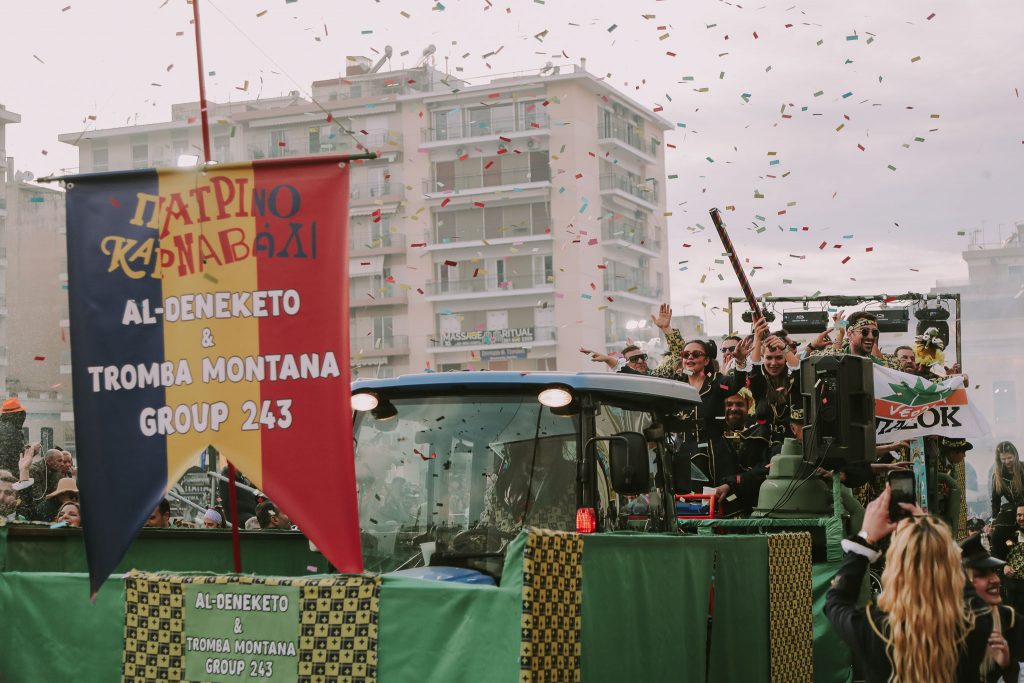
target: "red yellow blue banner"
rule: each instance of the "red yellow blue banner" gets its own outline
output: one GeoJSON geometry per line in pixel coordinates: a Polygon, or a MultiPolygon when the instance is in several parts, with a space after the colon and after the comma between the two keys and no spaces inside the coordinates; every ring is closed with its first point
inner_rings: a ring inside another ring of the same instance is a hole
{"type": "Polygon", "coordinates": [[[274,500],[340,571],[361,572],[350,416],[347,253],[348,165],[338,156],[84,175],[69,179],[67,197],[69,289],[75,419],[84,530],[93,591],[114,570],[144,522],[168,489],[208,445],[214,446],[274,500]]]}

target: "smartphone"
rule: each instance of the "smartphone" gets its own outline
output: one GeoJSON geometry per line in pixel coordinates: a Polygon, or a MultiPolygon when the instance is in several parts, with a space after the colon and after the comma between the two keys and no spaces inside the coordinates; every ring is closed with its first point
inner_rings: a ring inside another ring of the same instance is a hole
{"type": "Polygon", "coordinates": [[[889,516],[891,521],[895,522],[911,516],[910,512],[901,507],[899,503],[917,504],[915,474],[909,470],[894,470],[889,473],[887,478],[892,492],[889,507],[889,516]]]}

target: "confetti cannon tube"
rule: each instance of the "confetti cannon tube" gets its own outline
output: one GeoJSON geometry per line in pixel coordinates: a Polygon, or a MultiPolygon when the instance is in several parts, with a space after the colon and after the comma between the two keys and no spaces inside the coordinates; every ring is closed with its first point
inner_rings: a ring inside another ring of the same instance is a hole
{"type": "Polygon", "coordinates": [[[739,260],[734,247],[728,235],[718,208],[712,208],[709,213],[721,240],[726,253],[731,263],[742,290],[755,318],[761,318],[763,314],[739,260]]]}

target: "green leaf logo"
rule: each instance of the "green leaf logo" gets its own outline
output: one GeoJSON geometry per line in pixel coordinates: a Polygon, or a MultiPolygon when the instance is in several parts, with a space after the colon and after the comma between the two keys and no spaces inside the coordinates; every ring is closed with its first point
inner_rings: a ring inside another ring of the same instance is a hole
{"type": "Polygon", "coordinates": [[[889,383],[890,387],[894,393],[882,399],[908,406],[917,406],[941,401],[954,393],[956,389],[941,389],[938,384],[930,382],[926,383],[922,378],[918,378],[916,386],[911,386],[905,382],[897,384],[889,383]]]}

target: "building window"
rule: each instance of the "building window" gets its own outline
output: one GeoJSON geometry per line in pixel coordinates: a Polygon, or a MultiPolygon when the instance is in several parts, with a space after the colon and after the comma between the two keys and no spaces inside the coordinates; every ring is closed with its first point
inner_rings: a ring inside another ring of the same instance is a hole
{"type": "Polygon", "coordinates": [[[230,161],[230,135],[219,135],[214,137],[213,143],[214,145],[214,158],[221,163],[230,161]]]}
{"type": "Polygon", "coordinates": [[[92,151],[92,171],[108,171],[108,149],[104,147],[105,148],[94,148],[92,151]]]}
{"type": "Polygon", "coordinates": [[[308,132],[308,139],[309,153],[314,154],[324,151],[322,148],[322,131],[321,127],[318,126],[314,127],[309,127],[308,132]]]}
{"type": "Polygon", "coordinates": [[[137,169],[149,167],[149,160],[148,141],[146,136],[132,136],[131,141],[132,168],[137,169]]]}
{"type": "Polygon", "coordinates": [[[268,157],[275,158],[286,156],[287,152],[287,131],[283,130],[270,131],[270,148],[268,151],[268,157]]]}

